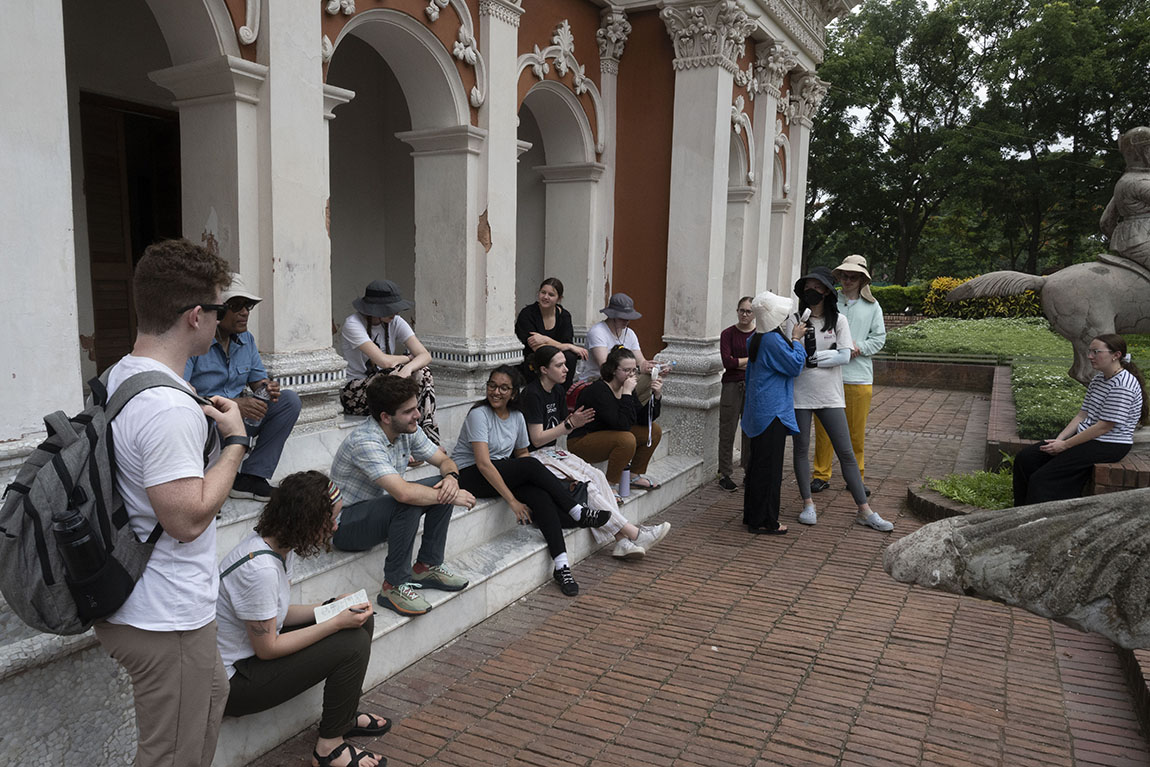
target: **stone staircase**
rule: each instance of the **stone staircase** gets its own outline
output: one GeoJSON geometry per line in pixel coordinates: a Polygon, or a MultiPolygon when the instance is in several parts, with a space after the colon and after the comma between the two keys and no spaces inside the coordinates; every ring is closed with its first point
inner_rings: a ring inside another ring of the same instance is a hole
{"type": "MultiPolygon", "coordinates": [[[[37,763],[95,762],[101,764],[129,764],[136,745],[130,685],[115,663],[98,646],[91,632],[77,637],[56,637],[29,630],[0,602],[0,763],[18,763],[26,758],[28,744],[33,744],[37,763]]],[[[519,526],[501,498],[479,502],[474,509],[455,508],[447,543],[447,564],[471,582],[461,593],[426,592],[435,609],[423,616],[408,619],[383,610],[376,614],[374,648],[364,688],[379,684],[393,674],[456,637],[530,591],[550,581],[550,559],[539,531],[519,526]]],[[[224,720],[214,764],[221,767],[242,766],[319,719],[321,685],[265,714],[224,720]]],[[[318,602],[334,595],[364,588],[373,596],[381,582],[386,544],[364,553],[330,552],[298,563],[292,602],[318,602]]],[[[665,437],[648,473],[663,485],[654,491],[636,491],[621,507],[631,522],[645,521],[705,481],[700,458],[667,455],[665,437]]],[[[328,470],[334,451],[358,419],[345,419],[334,428],[293,435],[286,448],[276,478],[306,468],[328,470]]],[[[263,506],[255,501],[227,501],[218,526],[218,549],[221,556],[246,535],[263,506]]],[[[441,403],[438,413],[442,434],[456,436],[470,406],[469,402],[441,403]]],[[[566,533],[568,554],[574,564],[598,549],[588,530],[571,530],[566,533]]],[[[409,471],[410,479],[433,473],[431,466],[409,471]]]]}

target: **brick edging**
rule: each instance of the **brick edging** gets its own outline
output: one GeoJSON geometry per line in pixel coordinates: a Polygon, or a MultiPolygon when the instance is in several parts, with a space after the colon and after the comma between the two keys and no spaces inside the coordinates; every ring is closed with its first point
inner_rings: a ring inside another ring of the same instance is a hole
{"type": "Polygon", "coordinates": [[[977,507],[959,502],[946,497],[936,491],[924,486],[917,487],[909,486],[907,490],[907,505],[918,518],[931,522],[957,516],[961,516],[984,510],[977,507]]]}
{"type": "Polygon", "coordinates": [[[1117,656],[1130,693],[1133,706],[1141,725],[1144,736],[1150,739],[1150,652],[1143,650],[1130,650],[1115,645],[1115,652],[1117,656]]]}

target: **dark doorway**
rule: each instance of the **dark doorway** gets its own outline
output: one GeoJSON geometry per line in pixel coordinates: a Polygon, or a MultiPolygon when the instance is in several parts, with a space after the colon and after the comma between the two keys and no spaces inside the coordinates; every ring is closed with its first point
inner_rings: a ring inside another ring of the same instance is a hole
{"type": "Polygon", "coordinates": [[[94,356],[99,373],[130,351],[136,335],[135,310],[131,290],[133,268],[147,246],[159,240],[181,236],[180,163],[178,113],[172,112],[81,92],[80,105],[85,200],[94,313],[94,356]]]}

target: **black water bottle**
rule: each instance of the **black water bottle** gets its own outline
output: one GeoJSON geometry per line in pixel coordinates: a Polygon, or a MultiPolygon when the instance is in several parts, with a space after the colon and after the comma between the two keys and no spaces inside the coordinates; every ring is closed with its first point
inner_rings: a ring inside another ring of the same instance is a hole
{"type": "Polygon", "coordinates": [[[94,532],[85,517],[78,511],[73,509],[60,516],[53,516],[52,529],[69,578],[76,584],[96,574],[103,566],[106,560],[106,553],[100,539],[94,532]]]}

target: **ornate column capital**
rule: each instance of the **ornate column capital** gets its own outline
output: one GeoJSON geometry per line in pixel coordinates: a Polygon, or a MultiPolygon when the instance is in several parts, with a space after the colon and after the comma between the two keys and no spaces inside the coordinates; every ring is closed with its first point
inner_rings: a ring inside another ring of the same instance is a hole
{"type": "Polygon", "coordinates": [[[780,98],[782,83],[788,73],[799,65],[797,52],[780,43],[770,43],[756,47],[756,73],[762,84],[762,91],[780,98]]]}
{"type": "Polygon", "coordinates": [[[735,0],[721,0],[711,3],[696,3],[678,2],[666,5],[660,14],[666,25],[675,49],[674,68],[678,70],[698,67],[719,66],[734,74],[738,71],[737,62],[742,53],[745,40],[754,28],[755,22],[743,11],[735,0]]]}
{"type": "Polygon", "coordinates": [[[520,17],[524,11],[521,5],[521,0],[480,0],[479,7],[479,15],[496,18],[514,27],[518,27],[520,23],[520,17]]]}
{"type": "Polygon", "coordinates": [[[807,72],[792,80],[792,88],[791,101],[795,108],[793,117],[798,119],[807,128],[813,127],[813,118],[826,94],[830,84],[820,79],[813,73],[807,72]]]}
{"type": "Polygon", "coordinates": [[[600,54],[601,72],[605,74],[617,75],[619,63],[632,28],[623,9],[609,6],[601,10],[601,24],[596,36],[600,54]]]}

